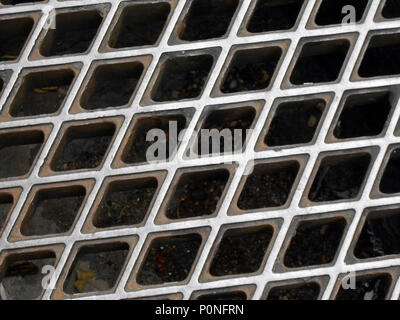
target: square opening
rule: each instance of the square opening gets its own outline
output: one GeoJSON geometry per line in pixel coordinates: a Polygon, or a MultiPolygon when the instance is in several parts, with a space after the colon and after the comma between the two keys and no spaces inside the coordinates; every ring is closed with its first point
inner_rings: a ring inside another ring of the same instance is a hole
{"type": "Polygon", "coordinates": [[[92,169],[100,166],[112,140],[116,129],[115,125],[112,123],[101,123],[96,124],[68,127],[59,145],[51,164],[52,171],[63,171],[83,169],[85,168],[92,169]]]}
{"type": "Polygon", "coordinates": [[[14,199],[12,195],[7,193],[0,193],[0,232],[2,231],[5,226],[5,223],[7,219],[14,202],[14,199]]]}
{"type": "Polygon", "coordinates": [[[231,62],[224,76],[221,87],[221,92],[226,93],[231,93],[255,90],[260,90],[265,89],[270,85],[277,66],[282,55],[282,49],[278,46],[272,46],[261,48],[240,50],[235,53],[231,62]]]}
{"type": "Polygon", "coordinates": [[[41,252],[18,254],[12,254],[6,258],[4,263],[0,268],[5,271],[0,279],[0,282],[5,290],[1,293],[6,297],[2,297],[2,299],[13,300],[32,300],[40,297],[44,290],[42,284],[44,275],[41,270],[46,266],[54,266],[56,261],[56,257],[54,253],[50,251],[41,251],[41,252]]]}
{"type": "Polygon", "coordinates": [[[284,257],[284,265],[289,268],[296,268],[308,266],[327,264],[332,262],[335,257],[346,227],[346,220],[341,217],[336,217],[338,218],[328,220],[306,221],[300,222],[297,226],[291,239],[287,250],[284,257]]]}
{"type": "Polygon", "coordinates": [[[141,285],[153,285],[172,282],[177,282],[184,281],[188,276],[195,260],[202,242],[202,237],[198,234],[187,234],[185,235],[181,235],[166,237],[162,237],[152,240],[145,256],[144,261],[137,275],[137,282],[141,285]]]}
{"type": "Polygon", "coordinates": [[[295,25],[304,2],[304,0],[271,0],[273,1],[258,0],[254,10],[247,25],[247,30],[252,33],[256,33],[291,29],[295,25]]]}
{"type": "Polygon", "coordinates": [[[165,134],[165,149],[160,148],[154,152],[153,156],[160,160],[167,160],[175,153],[178,146],[176,144],[177,139],[184,128],[186,128],[187,120],[184,115],[172,115],[168,116],[151,116],[140,118],[134,124],[131,135],[123,152],[122,157],[122,161],[127,164],[142,163],[147,162],[154,159],[148,159],[147,153],[155,142],[153,141],[147,141],[147,134],[152,130],[162,130],[165,134]],[[176,133],[169,129],[177,127],[176,133]],[[171,144],[171,140],[176,142],[171,144]],[[178,136],[174,138],[175,133],[178,136]]]}
{"type": "Polygon", "coordinates": [[[385,4],[382,11],[382,16],[387,19],[398,18],[400,17],[400,5],[399,1],[395,0],[386,0],[385,4]]]}
{"type": "Polygon", "coordinates": [[[355,256],[360,259],[364,259],[399,254],[400,252],[400,210],[396,209],[392,210],[374,210],[369,213],[364,224],[356,244],[354,251],[355,256]]]}
{"type": "Polygon", "coordinates": [[[113,30],[109,42],[109,46],[116,49],[139,46],[154,45],[158,40],[163,30],[171,9],[170,3],[165,2],[156,3],[136,4],[125,7],[122,12],[120,17],[113,30]]]}
{"type": "Polygon", "coordinates": [[[325,100],[319,99],[314,99],[312,100],[306,100],[281,103],[278,107],[275,112],[264,141],[265,144],[271,147],[309,143],[313,139],[326,106],[325,100]]]}
{"type": "Polygon", "coordinates": [[[302,48],[292,72],[290,76],[290,82],[295,85],[300,85],[316,83],[331,82],[336,81],[338,78],[350,47],[350,42],[346,39],[342,39],[338,40],[331,40],[305,43],[302,48]]]}
{"type": "Polygon", "coordinates": [[[384,170],[380,183],[379,188],[380,192],[387,194],[391,194],[400,192],[400,148],[396,148],[391,152],[389,160],[384,170]]]}
{"type": "Polygon", "coordinates": [[[113,181],[108,186],[102,200],[99,205],[94,216],[93,223],[96,228],[106,228],[110,227],[134,225],[141,223],[145,218],[148,212],[158,186],[157,178],[149,177],[148,178],[128,180],[113,181]]]}
{"type": "Polygon", "coordinates": [[[239,3],[239,0],[194,0],[191,4],[189,11],[182,23],[181,30],[179,34],[179,38],[186,41],[192,41],[223,37],[226,34],[230,25],[232,18],[235,13],[239,3]]]}
{"type": "Polygon", "coordinates": [[[245,184],[237,202],[238,207],[242,210],[248,210],[282,206],[285,205],[293,188],[293,185],[298,174],[300,167],[299,163],[293,160],[289,161],[262,164],[256,165],[252,174],[248,176],[245,184]]]}
{"type": "Polygon", "coordinates": [[[257,272],[260,268],[262,264],[274,232],[273,228],[268,225],[255,228],[253,227],[249,228],[231,229],[226,231],[223,236],[216,251],[215,255],[212,260],[210,267],[210,274],[215,277],[231,275],[244,274],[257,272]]]}
{"type": "Polygon", "coordinates": [[[335,127],[334,132],[335,137],[339,139],[344,139],[360,137],[375,136],[381,134],[384,128],[391,110],[392,108],[390,101],[390,91],[352,95],[347,98],[335,127]]]}
{"type": "Polygon", "coordinates": [[[102,108],[115,107],[127,105],[130,101],[142,75],[144,68],[143,64],[139,62],[131,62],[133,63],[110,64],[101,65],[96,68],[81,98],[80,103],[83,108],[90,110],[102,108]]]}
{"type": "Polygon", "coordinates": [[[0,135],[0,179],[6,178],[23,176],[29,172],[37,157],[45,138],[43,132],[38,130],[33,131],[25,131],[6,133],[0,135]]]}
{"type": "Polygon", "coordinates": [[[65,233],[69,231],[73,225],[80,210],[81,206],[86,194],[85,187],[76,185],[78,186],[50,189],[42,189],[37,192],[21,225],[21,233],[26,236],[37,236],[55,234],[65,233]]]}
{"type": "Polygon", "coordinates": [[[99,11],[95,10],[84,11],[65,13],[60,13],[56,15],[56,29],[49,29],[40,47],[40,54],[46,57],[61,55],[83,53],[87,51],[91,45],[101,24],[103,19],[99,11]]]}
{"type": "Polygon", "coordinates": [[[31,32],[34,25],[33,19],[27,17],[25,18],[14,19],[4,20],[0,20],[0,61],[9,61],[16,60],[19,56],[31,32]]]}
{"type": "Polygon", "coordinates": [[[202,92],[209,74],[213,65],[214,60],[213,56],[204,54],[205,55],[194,55],[182,57],[170,57],[163,65],[151,94],[153,100],[158,102],[197,98],[202,92]]]}
{"type": "Polygon", "coordinates": [[[228,300],[232,301],[239,300],[247,300],[247,296],[245,292],[241,291],[234,291],[230,292],[226,292],[207,294],[200,295],[195,299],[198,300],[207,300],[211,301],[220,300],[228,300]]]}
{"type": "Polygon", "coordinates": [[[166,209],[166,216],[170,219],[180,219],[194,217],[207,216],[215,213],[220,202],[230,175],[228,170],[222,169],[215,170],[185,173],[180,177],[166,209]]]}
{"type": "Polygon", "coordinates": [[[21,117],[32,116],[57,113],[56,112],[60,109],[64,102],[70,87],[75,77],[75,73],[69,69],[59,69],[61,70],[56,70],[41,72],[32,72],[26,75],[23,79],[20,87],[17,92],[15,97],[12,102],[10,108],[10,114],[14,117],[21,117]]]}
{"type": "Polygon", "coordinates": [[[298,283],[286,286],[276,286],[272,288],[269,292],[266,300],[305,300],[303,301],[310,300],[317,300],[319,296],[320,291],[320,287],[318,283],[314,282],[307,283],[298,283]]]}
{"type": "Polygon", "coordinates": [[[243,107],[237,108],[211,111],[205,119],[200,129],[197,139],[197,147],[195,151],[198,155],[219,154],[223,153],[230,154],[233,152],[240,152],[244,150],[247,136],[247,130],[251,128],[256,116],[256,110],[251,107],[243,107]]]}
{"type": "Polygon", "coordinates": [[[370,0],[323,0],[320,6],[316,15],[315,22],[318,25],[323,26],[343,23],[344,18],[348,15],[348,11],[342,12],[343,8],[347,6],[352,6],[355,10],[355,22],[359,22],[362,18],[369,1],[370,0]]]}
{"type": "Polygon", "coordinates": [[[72,294],[92,292],[100,292],[112,289],[116,284],[124,265],[130,249],[129,244],[122,242],[115,242],[115,243],[92,245],[87,245],[80,248],[71,267],[70,268],[64,284],[64,292],[68,294],[72,294]]]}
{"type": "Polygon", "coordinates": [[[360,153],[358,154],[348,155],[328,156],[323,159],[321,163],[312,185],[308,196],[309,200],[316,202],[331,201],[356,198],[360,192],[371,161],[371,156],[367,153],[360,153]]]}
{"type": "Polygon", "coordinates": [[[392,282],[392,277],[388,274],[379,274],[377,275],[371,275],[361,276],[357,275],[356,280],[356,288],[354,289],[351,288],[345,289],[341,286],[339,291],[334,300],[385,300],[392,282]]]}

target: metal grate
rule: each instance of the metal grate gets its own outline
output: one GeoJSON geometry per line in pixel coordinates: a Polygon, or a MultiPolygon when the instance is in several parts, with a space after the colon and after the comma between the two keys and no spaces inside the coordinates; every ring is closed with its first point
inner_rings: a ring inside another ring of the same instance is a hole
{"type": "Polygon", "coordinates": [[[0,192],[0,271],[2,298],[75,299],[138,299],[143,298],[198,299],[287,299],[299,297],[314,299],[398,299],[400,294],[398,233],[400,192],[398,167],[400,71],[398,63],[400,16],[396,0],[369,1],[305,0],[261,1],[242,0],[60,1],[5,1],[0,1],[0,192]],[[198,144],[195,134],[200,128],[254,129],[244,137],[244,147],[229,155],[204,152],[200,158],[187,154],[190,147],[198,144]],[[146,164],[144,132],[152,128],[168,128],[168,121],[176,121],[184,139],[168,153],[168,161],[146,164]],[[54,266],[55,288],[41,289],[42,266],[54,266]],[[356,6],[356,24],[340,24],[342,4],[356,6]],[[359,290],[345,291],[340,285],[347,273],[355,271],[359,290]],[[32,285],[23,287],[25,278],[32,285]]]}

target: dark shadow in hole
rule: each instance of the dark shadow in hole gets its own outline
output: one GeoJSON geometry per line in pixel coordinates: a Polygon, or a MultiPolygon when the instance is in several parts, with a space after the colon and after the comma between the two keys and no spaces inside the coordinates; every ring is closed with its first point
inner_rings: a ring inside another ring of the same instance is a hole
{"type": "Polygon", "coordinates": [[[320,6],[316,15],[315,22],[318,25],[324,26],[328,25],[337,24],[342,24],[343,20],[349,13],[347,10],[343,13],[342,11],[345,6],[352,6],[355,10],[356,18],[354,22],[359,22],[362,18],[369,1],[370,0],[324,0],[320,6]]]}
{"type": "Polygon", "coordinates": [[[320,287],[317,283],[313,282],[307,283],[300,283],[287,286],[276,286],[271,289],[268,294],[267,300],[317,300],[320,292],[320,287]]]}

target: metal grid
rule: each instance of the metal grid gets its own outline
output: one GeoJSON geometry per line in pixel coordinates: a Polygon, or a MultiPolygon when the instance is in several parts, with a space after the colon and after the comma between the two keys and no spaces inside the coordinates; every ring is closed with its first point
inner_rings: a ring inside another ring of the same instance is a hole
{"type": "MultiPolygon", "coordinates": [[[[349,250],[365,208],[398,204],[399,194],[370,196],[377,177],[381,176],[381,165],[389,146],[398,142],[397,125],[400,109],[394,108],[384,134],[368,139],[347,139],[329,143],[325,139],[344,95],[350,90],[364,90],[368,92],[374,88],[389,88],[394,96],[398,96],[399,78],[395,76],[363,78],[358,77],[356,71],[372,33],[384,34],[396,32],[400,22],[383,18],[380,13],[385,1],[370,1],[360,22],[352,25],[337,25],[321,27],[311,21],[321,0],[305,1],[295,26],[289,30],[252,34],[245,30],[246,22],[254,9],[256,1],[244,0],[240,1],[227,34],[219,38],[192,42],[179,40],[175,33],[179,22],[189,7],[190,1],[168,1],[171,5],[171,14],[159,40],[152,46],[113,50],[104,45],[103,39],[108,36],[122,1],[50,1],[15,5],[0,6],[0,12],[3,17],[32,16],[37,21],[18,60],[3,63],[5,85],[0,100],[3,110],[7,111],[14,88],[28,67],[42,70],[60,65],[80,65],[80,71],[72,83],[63,106],[55,114],[23,118],[14,118],[5,113],[0,125],[1,130],[21,132],[32,126],[46,129],[43,145],[29,173],[18,179],[8,178],[0,182],[0,188],[5,189],[16,198],[0,239],[3,260],[10,252],[26,253],[44,250],[54,251],[57,264],[55,275],[58,279],[56,291],[46,290],[40,298],[124,299],[181,294],[183,299],[188,299],[198,291],[211,292],[215,290],[231,291],[232,287],[242,288],[248,298],[257,299],[265,296],[265,286],[282,280],[292,284],[294,280],[318,277],[321,288],[320,299],[329,299],[338,288],[337,277],[349,271],[371,272],[400,265],[397,255],[366,260],[347,260],[349,250]],[[265,101],[243,152],[238,154],[189,159],[184,156],[192,133],[206,106],[231,105],[239,102],[265,101]],[[193,111],[184,139],[174,157],[167,162],[129,166],[114,166],[113,161],[130,127],[131,119],[139,113],[166,113],[185,109],[193,111]],[[158,190],[145,221],[137,226],[94,230],[86,225],[87,218],[105,179],[128,175],[153,176],[164,171],[165,177],[158,190]],[[158,213],[178,170],[196,171],[212,164],[221,169],[221,163],[233,163],[232,176],[215,215],[179,220],[167,223],[156,224],[158,213]],[[71,232],[51,237],[23,237],[15,235],[15,227],[26,210],[25,203],[40,184],[56,188],[72,182],[78,184],[83,182],[87,191],[83,206],[71,232]],[[243,175],[250,160],[284,161],[300,156],[303,167],[288,202],[277,208],[231,213],[232,200],[237,196],[237,190],[243,183],[243,175]],[[285,98],[300,100],[322,93],[329,102],[316,137],[308,144],[297,145],[293,148],[260,148],[259,137],[275,100],[285,98]],[[308,268],[282,270],[279,262],[282,248],[287,245],[293,229],[293,220],[311,218],[322,220],[331,216],[347,216],[348,226],[334,260],[329,264],[308,268]],[[86,86],[93,62],[101,64],[103,59],[118,59],[122,62],[138,56],[145,57],[151,56],[140,80],[134,98],[123,108],[85,110],[76,105],[76,98],[86,86]],[[122,242],[130,244],[127,261],[114,288],[105,292],[69,295],[62,291],[63,281],[79,246],[122,242]],[[202,242],[189,277],[183,282],[151,286],[140,286],[134,281],[151,238],[176,236],[189,233],[201,234],[202,242]],[[248,274],[232,276],[214,277],[209,275],[210,253],[215,253],[215,242],[221,238],[224,229],[264,225],[274,228],[273,239],[259,271],[248,274]],[[367,176],[358,196],[350,201],[311,203],[304,200],[316,171],[315,166],[326,152],[341,156],[361,151],[372,155],[367,176]],[[38,48],[46,33],[43,29],[52,6],[61,12],[81,11],[91,4],[105,14],[92,45],[86,53],[54,57],[42,57],[38,48]],[[50,160],[67,127],[87,124],[113,122],[116,129],[103,162],[95,169],[68,173],[51,171],[50,160]],[[194,52],[211,54],[214,58],[213,66],[200,97],[181,101],[153,102],[150,92],[160,69],[159,61],[176,56],[191,56],[194,52]],[[222,75],[237,48],[254,48],[279,44],[283,47],[281,59],[269,87],[265,89],[233,94],[220,94],[219,89],[222,75]],[[339,79],[334,82],[296,86],[289,84],[289,75],[304,43],[334,39],[345,39],[351,42],[339,79]]],[[[387,271],[394,277],[389,291],[392,299],[398,299],[400,290],[396,267],[387,271]]],[[[142,3],[155,3],[160,1],[138,1],[142,3]]]]}

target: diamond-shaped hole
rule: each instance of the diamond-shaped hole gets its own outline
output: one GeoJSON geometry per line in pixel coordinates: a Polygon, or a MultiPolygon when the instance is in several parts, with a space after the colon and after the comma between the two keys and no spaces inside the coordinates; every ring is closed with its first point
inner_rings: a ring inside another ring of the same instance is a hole
{"type": "Polygon", "coordinates": [[[26,75],[23,79],[20,87],[10,107],[10,114],[14,117],[19,117],[32,116],[55,113],[59,110],[65,100],[71,84],[75,77],[75,75],[73,71],[69,69],[60,69],[58,70],[39,72],[32,72],[26,75]]]}
{"type": "Polygon", "coordinates": [[[221,88],[222,93],[230,93],[246,91],[266,89],[270,85],[278,63],[282,54],[282,49],[277,46],[271,46],[269,47],[250,49],[244,49],[236,52],[224,76],[221,88]]]}
{"type": "Polygon", "coordinates": [[[387,19],[398,18],[400,17],[400,5],[399,1],[395,0],[386,0],[385,4],[382,11],[382,16],[387,19]]]}
{"type": "Polygon", "coordinates": [[[316,15],[315,22],[318,25],[323,26],[335,24],[341,24],[344,19],[349,12],[346,10],[343,14],[342,10],[347,6],[352,6],[355,10],[356,18],[354,22],[359,22],[362,18],[369,0],[323,0],[320,6],[316,15]]]}
{"type": "Polygon", "coordinates": [[[337,80],[341,71],[345,59],[350,47],[349,41],[345,39],[339,40],[331,40],[307,43],[302,47],[301,52],[297,60],[290,77],[290,82],[295,85],[300,85],[317,83],[330,82],[337,80]]]}
{"type": "Polygon", "coordinates": [[[300,222],[297,226],[284,257],[284,265],[289,268],[295,268],[309,266],[326,264],[331,263],[334,259],[345,230],[346,224],[346,219],[339,217],[328,220],[306,221],[300,222]]]}
{"type": "Polygon", "coordinates": [[[74,126],[67,129],[56,152],[51,164],[51,168],[55,171],[61,171],[96,168],[101,164],[110,144],[116,129],[115,125],[112,123],[103,122],[105,123],[78,126],[74,126]]]}
{"type": "Polygon", "coordinates": [[[89,82],[87,87],[83,93],[80,102],[83,108],[90,110],[101,108],[114,107],[122,106],[128,104],[138,84],[140,78],[144,69],[143,64],[139,62],[130,62],[132,63],[111,64],[107,64],[99,66],[96,68],[89,82]]]}
{"type": "Polygon", "coordinates": [[[238,207],[242,210],[249,210],[262,208],[277,207],[285,205],[293,188],[293,185],[300,168],[299,162],[291,160],[293,161],[288,161],[272,163],[260,164],[256,165],[252,174],[247,179],[237,203],[238,207]]]}
{"type": "Polygon", "coordinates": [[[100,13],[94,9],[90,11],[83,11],[57,14],[55,23],[56,28],[48,30],[40,48],[40,52],[43,56],[47,57],[59,55],[73,54],[82,53],[88,50],[94,38],[103,19],[100,13]]]}
{"type": "Polygon", "coordinates": [[[187,234],[183,235],[155,238],[151,243],[147,252],[143,263],[137,276],[137,282],[141,285],[152,285],[173,282],[184,281],[188,276],[195,260],[202,241],[200,234],[187,234]]]}
{"type": "Polygon", "coordinates": [[[367,78],[370,77],[394,75],[400,74],[400,65],[397,58],[400,54],[400,33],[390,34],[376,35],[371,38],[360,65],[358,72],[359,76],[367,78]]]}
{"type": "Polygon", "coordinates": [[[185,173],[180,177],[175,190],[169,202],[166,210],[166,214],[169,219],[181,219],[185,218],[205,216],[214,214],[220,201],[229,177],[229,171],[224,169],[220,169],[216,170],[193,172],[189,172],[185,173]]]}
{"type": "Polygon", "coordinates": [[[158,184],[156,179],[152,177],[144,178],[128,180],[123,180],[114,181],[109,184],[101,202],[96,212],[93,222],[94,226],[98,228],[103,228],[128,225],[133,225],[141,223],[146,216],[153,198],[157,189],[158,184]]]}
{"type": "Polygon", "coordinates": [[[316,175],[308,196],[309,200],[314,202],[331,201],[356,198],[360,192],[372,157],[367,153],[359,153],[357,154],[342,156],[328,156],[323,159],[316,175]]]}
{"type": "Polygon", "coordinates": [[[308,283],[298,283],[286,286],[276,286],[271,289],[268,294],[267,300],[317,300],[320,292],[320,286],[315,282],[310,282],[308,283]]]}
{"type": "Polygon", "coordinates": [[[0,3],[6,5],[16,5],[26,3],[33,3],[42,2],[46,0],[1,0],[0,3]]]}
{"type": "Polygon", "coordinates": [[[34,23],[33,18],[21,18],[17,19],[1,20],[0,23],[0,61],[11,61],[16,59],[20,56],[21,51],[24,46],[33,27],[34,23]]]}
{"type": "Polygon", "coordinates": [[[258,0],[255,8],[247,25],[247,30],[252,33],[256,33],[291,29],[295,25],[301,9],[305,0],[274,0],[272,1],[258,0]]]}
{"type": "Polygon", "coordinates": [[[315,99],[311,100],[306,100],[280,103],[273,117],[264,141],[270,147],[308,143],[313,139],[326,105],[325,101],[321,99],[315,99]]]}
{"type": "Polygon", "coordinates": [[[385,169],[380,183],[379,188],[381,192],[387,194],[391,194],[400,192],[400,148],[397,148],[392,151],[388,162],[385,169]]]}
{"type": "Polygon", "coordinates": [[[5,262],[1,268],[4,272],[0,279],[4,291],[2,299],[6,298],[8,300],[29,300],[37,298],[43,293],[43,278],[42,269],[46,266],[55,266],[56,257],[54,253],[50,251],[39,251],[34,253],[18,254],[12,254],[5,259],[5,262]]]}
{"type": "Polygon", "coordinates": [[[71,228],[78,214],[86,193],[84,186],[70,186],[72,187],[67,187],[51,189],[44,189],[40,190],[36,193],[22,224],[21,229],[21,233],[26,236],[33,236],[64,233],[68,232],[71,228]]]}
{"type": "Polygon", "coordinates": [[[335,298],[337,300],[385,300],[386,296],[388,293],[392,280],[391,276],[388,274],[377,274],[379,275],[363,276],[357,276],[355,289],[349,288],[345,290],[341,285],[339,291],[335,298]]]}
{"type": "Polygon", "coordinates": [[[233,300],[231,301],[240,300],[247,300],[247,296],[245,292],[241,291],[234,291],[230,292],[218,293],[208,294],[204,294],[197,297],[196,300],[213,300],[211,301],[218,300],[233,300]]]}
{"type": "Polygon", "coordinates": [[[7,193],[0,193],[0,233],[3,229],[6,221],[11,209],[14,202],[14,199],[12,195],[7,193]]]}
{"type": "Polygon", "coordinates": [[[167,60],[163,66],[151,94],[153,100],[158,102],[167,101],[171,101],[194,98],[198,97],[201,93],[205,84],[213,64],[214,58],[210,55],[203,54],[205,55],[195,55],[183,57],[172,57],[167,60]]]}
{"type": "Polygon", "coordinates": [[[170,4],[166,2],[161,2],[159,3],[155,3],[135,4],[124,8],[118,21],[114,28],[110,37],[109,46],[112,48],[124,48],[137,46],[154,45],[159,38],[169,15],[171,8],[170,4]]]}
{"type": "Polygon", "coordinates": [[[116,242],[114,243],[91,245],[86,245],[80,248],[70,269],[64,285],[64,292],[70,294],[107,291],[113,288],[116,284],[124,265],[130,249],[128,244],[123,242],[116,242]]]}
{"type": "Polygon", "coordinates": [[[390,101],[390,94],[387,90],[382,92],[352,95],[347,98],[335,128],[334,133],[335,137],[339,139],[343,139],[359,137],[374,136],[381,134],[388,119],[389,114],[392,108],[390,101]]]}
{"type": "Polygon", "coordinates": [[[223,236],[211,263],[210,270],[210,274],[217,277],[221,276],[241,274],[252,273],[256,272],[260,269],[274,232],[273,228],[268,225],[263,226],[227,230],[223,236]]]}
{"type": "Polygon", "coordinates": [[[377,210],[371,211],[368,215],[356,244],[354,251],[355,256],[360,259],[364,259],[391,255],[400,253],[400,210],[396,209],[392,210],[377,210]]]}
{"type": "Polygon", "coordinates": [[[33,164],[44,141],[44,135],[42,131],[34,130],[36,131],[31,131],[13,132],[0,135],[0,178],[5,178],[23,176],[29,172],[33,164]]]}
{"type": "Polygon", "coordinates": [[[169,159],[171,155],[175,153],[177,148],[175,144],[179,135],[186,126],[187,122],[186,118],[182,115],[171,115],[169,116],[150,116],[138,119],[135,123],[130,137],[122,155],[122,161],[128,164],[148,162],[146,161],[154,159],[148,159],[146,155],[147,152],[154,142],[147,140],[147,133],[154,129],[163,131],[167,140],[163,146],[165,146],[165,150],[160,148],[153,154],[159,160],[165,160],[169,159]],[[169,127],[177,127],[177,131],[175,134],[169,127]],[[175,142],[174,144],[170,144],[171,140],[175,142]],[[173,136],[177,134],[177,138],[173,136]]]}
{"type": "Polygon", "coordinates": [[[194,0],[191,5],[190,9],[183,22],[179,36],[182,40],[191,41],[201,40],[221,37],[225,35],[228,29],[234,14],[238,6],[239,2],[238,0],[194,0]]]}
{"type": "Polygon", "coordinates": [[[231,153],[243,150],[247,135],[247,131],[252,125],[256,115],[256,110],[251,107],[243,107],[237,108],[211,111],[202,124],[197,140],[198,141],[196,153],[201,155],[210,154],[231,153]],[[217,133],[217,135],[213,136],[213,132],[217,133]],[[218,130],[218,134],[216,131],[212,130],[218,130]]]}

